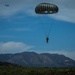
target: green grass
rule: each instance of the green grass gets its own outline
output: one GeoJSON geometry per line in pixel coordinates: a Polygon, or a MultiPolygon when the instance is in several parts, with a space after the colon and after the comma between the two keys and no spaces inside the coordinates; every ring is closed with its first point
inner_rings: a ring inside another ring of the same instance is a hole
{"type": "Polygon", "coordinates": [[[75,68],[39,68],[27,67],[13,66],[0,66],[0,75],[75,75],[75,68]]]}

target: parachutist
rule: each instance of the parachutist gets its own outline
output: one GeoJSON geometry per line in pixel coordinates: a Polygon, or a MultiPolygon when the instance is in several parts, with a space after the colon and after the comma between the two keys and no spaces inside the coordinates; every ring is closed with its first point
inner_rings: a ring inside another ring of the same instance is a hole
{"type": "Polygon", "coordinates": [[[46,38],[46,43],[50,42],[49,41],[49,38],[47,36],[46,38]]]}
{"type": "MultiPolygon", "coordinates": [[[[35,13],[38,14],[54,14],[58,12],[59,10],[58,6],[54,5],[56,4],[46,3],[42,3],[38,4],[35,8],[35,13]]],[[[49,37],[47,36],[46,37],[46,43],[50,42],[49,41],[49,37]]],[[[52,26],[51,28],[50,26],[49,33],[47,34],[48,36],[51,30],[52,26]]]]}

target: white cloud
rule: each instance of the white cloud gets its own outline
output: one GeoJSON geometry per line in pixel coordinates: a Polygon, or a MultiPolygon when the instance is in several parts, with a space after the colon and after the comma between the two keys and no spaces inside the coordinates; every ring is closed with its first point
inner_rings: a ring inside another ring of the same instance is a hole
{"type": "Polygon", "coordinates": [[[5,43],[1,42],[0,45],[0,53],[17,53],[21,52],[26,51],[34,47],[35,46],[31,46],[26,44],[22,42],[7,42],[5,43]]]}
{"type": "Polygon", "coordinates": [[[4,17],[8,16],[6,17],[11,16],[20,12],[27,14],[26,13],[29,15],[33,15],[31,16],[36,15],[34,10],[35,10],[36,5],[42,2],[48,2],[54,4],[56,4],[59,8],[59,12],[57,14],[51,15],[51,17],[56,19],[66,21],[75,23],[75,0],[70,1],[72,0],[49,0],[51,1],[47,0],[42,0],[44,1],[40,0],[42,1],[38,0],[0,0],[0,16],[4,17]],[[6,7],[5,4],[9,4],[9,7],[6,7]]]}
{"type": "Polygon", "coordinates": [[[57,51],[49,51],[49,53],[54,54],[52,53],[56,54],[60,54],[61,56],[61,54],[66,56],[67,57],[71,58],[71,59],[75,60],[75,51],[71,50],[73,51],[71,51],[59,50],[55,50],[57,51]]]}
{"type": "MultiPolygon", "coordinates": [[[[6,43],[0,42],[0,54],[3,53],[3,54],[6,53],[17,53],[27,51],[33,51],[31,49],[35,47],[33,46],[31,46],[26,44],[22,42],[4,42],[6,43]]],[[[75,51],[74,50],[70,51],[64,50],[55,50],[53,51],[54,50],[50,51],[47,53],[54,54],[61,54],[66,56],[70,58],[75,60],[75,51]]],[[[46,50],[45,54],[47,52],[46,50]]]]}

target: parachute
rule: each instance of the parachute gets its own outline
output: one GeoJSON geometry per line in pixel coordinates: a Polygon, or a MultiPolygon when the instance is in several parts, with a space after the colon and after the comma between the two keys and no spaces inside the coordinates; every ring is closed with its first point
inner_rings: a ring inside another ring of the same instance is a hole
{"type": "Polygon", "coordinates": [[[38,14],[53,14],[58,12],[58,7],[56,5],[48,3],[41,3],[37,5],[35,9],[35,12],[38,14]]]}
{"type": "MultiPolygon", "coordinates": [[[[42,3],[38,4],[35,8],[35,13],[38,14],[53,14],[57,13],[59,9],[58,8],[55,4],[47,3],[42,3]]],[[[47,35],[46,36],[46,43],[48,43],[49,39],[49,34],[51,30],[52,26],[48,27],[49,29],[49,31],[47,35]]],[[[43,29],[43,24],[42,27],[43,29]]],[[[45,33],[46,33],[46,32],[45,31],[45,33]]]]}

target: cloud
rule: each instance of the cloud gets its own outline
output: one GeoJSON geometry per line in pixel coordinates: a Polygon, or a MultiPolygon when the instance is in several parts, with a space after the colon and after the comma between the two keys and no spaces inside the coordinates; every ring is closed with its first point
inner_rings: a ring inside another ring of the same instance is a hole
{"type": "Polygon", "coordinates": [[[7,43],[0,42],[0,54],[3,53],[17,53],[29,50],[35,46],[31,46],[26,44],[22,42],[5,42],[7,43]]]}
{"type": "Polygon", "coordinates": [[[75,23],[75,0],[70,1],[72,0],[51,0],[53,1],[49,0],[51,1],[47,0],[42,0],[44,1],[40,0],[42,1],[38,0],[0,0],[0,16],[4,17],[8,16],[6,17],[11,16],[12,16],[19,13],[25,13],[23,14],[33,15],[31,16],[36,15],[34,10],[35,10],[36,5],[42,2],[50,2],[48,3],[56,4],[59,8],[59,12],[57,14],[53,14],[52,16],[52,14],[49,16],[55,19],[66,21],[75,23]],[[6,7],[5,4],[9,4],[9,7],[6,7]]]}
{"type": "Polygon", "coordinates": [[[27,10],[31,8],[32,0],[3,0],[1,1],[0,2],[0,16],[5,16],[3,17],[7,16],[11,16],[17,13],[22,12],[29,11],[27,10]],[[8,7],[4,5],[6,4],[10,5],[8,7]]]}
{"type": "MultiPolygon", "coordinates": [[[[26,51],[34,51],[36,50],[30,50],[35,47],[34,46],[28,45],[22,42],[15,42],[11,41],[13,42],[4,42],[6,43],[0,42],[0,54],[4,53],[2,54],[7,53],[18,53],[26,51]]],[[[70,51],[62,50],[55,50],[53,51],[54,50],[47,52],[47,51],[44,53],[48,52],[46,53],[55,54],[60,54],[61,56],[61,54],[66,56],[67,57],[71,58],[71,59],[75,60],[75,51],[74,50],[70,51]]],[[[37,51],[39,54],[40,52],[37,51]]]]}
{"type": "Polygon", "coordinates": [[[70,58],[74,60],[75,60],[75,51],[71,50],[73,51],[71,51],[59,50],[55,50],[57,51],[49,51],[49,53],[54,54],[52,53],[56,54],[65,55],[65,56],[70,58]]]}

